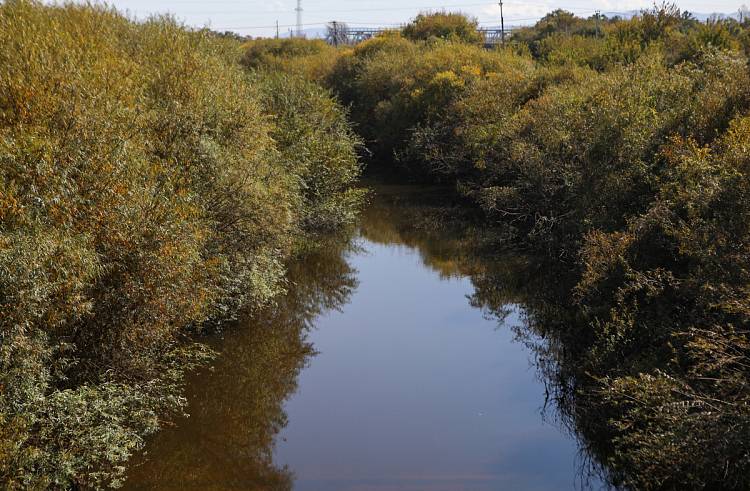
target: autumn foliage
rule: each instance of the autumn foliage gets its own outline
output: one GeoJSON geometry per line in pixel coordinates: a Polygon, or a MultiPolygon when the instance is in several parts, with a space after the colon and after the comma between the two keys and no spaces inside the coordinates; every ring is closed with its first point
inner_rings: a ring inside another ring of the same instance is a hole
{"type": "Polygon", "coordinates": [[[579,17],[558,9],[531,27],[515,32],[506,45],[491,52],[453,36],[419,35],[417,27],[443,23],[442,15],[418,18],[400,34],[389,33],[339,52],[328,77],[321,78],[352,108],[352,119],[376,157],[372,165],[387,173],[408,170],[413,180],[450,182],[483,212],[486,226],[496,231],[500,247],[512,246],[539,256],[561,274],[549,280],[552,291],[565,284],[565,292],[554,310],[528,305],[529,325],[546,339],[558,370],[551,379],[565,412],[612,484],[634,489],[748,489],[750,442],[750,320],[748,263],[750,236],[750,197],[747,193],[750,95],[748,67],[750,24],[729,18],[700,22],[668,3],[630,18],[579,17]]]}
{"type": "Polygon", "coordinates": [[[190,32],[167,17],[135,23],[106,7],[68,5],[53,7],[27,1],[8,1],[0,5],[0,435],[0,481],[9,489],[119,485],[127,459],[172,411],[182,411],[181,382],[184,371],[209,356],[205,349],[188,341],[186,335],[267,303],[283,290],[284,260],[302,244],[309,246],[319,232],[352,222],[359,195],[347,189],[360,172],[344,113],[323,89],[292,77],[281,83],[248,74],[238,63],[242,51],[236,41],[221,39],[206,31],[190,32]],[[296,159],[286,147],[294,139],[296,159]]]}

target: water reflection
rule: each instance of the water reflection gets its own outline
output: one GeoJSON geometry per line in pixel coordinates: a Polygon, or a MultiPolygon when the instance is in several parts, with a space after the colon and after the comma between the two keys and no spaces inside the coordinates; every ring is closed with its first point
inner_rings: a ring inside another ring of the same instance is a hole
{"type": "Polygon", "coordinates": [[[545,386],[537,374],[559,374],[551,369],[538,372],[530,365],[536,355],[539,366],[554,362],[528,321],[549,307],[533,278],[545,277],[535,264],[497,249],[498,231],[476,226],[470,211],[446,189],[379,185],[362,217],[357,251],[349,240],[340,241],[292,266],[293,287],[277,308],[247,322],[245,326],[213,342],[222,354],[212,370],[197,375],[190,384],[190,418],[157,436],[148,446],[148,454],[131,473],[127,489],[238,489],[318,491],[417,491],[461,491],[573,489],[577,482],[576,441],[540,415],[545,403],[545,386]]]}
{"type": "Polygon", "coordinates": [[[366,254],[353,255],[350,262],[358,271],[359,287],[342,314],[326,314],[310,337],[320,354],[300,376],[300,390],[288,402],[289,424],[281,433],[286,440],[277,447],[276,460],[295,470],[297,491],[400,490],[461,491],[574,489],[577,477],[575,440],[542,419],[545,393],[523,345],[515,342],[516,333],[507,327],[523,325],[524,311],[518,307],[523,290],[515,287],[524,280],[515,275],[527,262],[497,249],[496,231],[471,226],[471,214],[444,188],[376,187],[377,194],[362,218],[361,233],[366,254]],[[504,276],[514,281],[491,282],[504,276]]]}
{"type": "Polygon", "coordinates": [[[273,448],[278,432],[288,423],[282,404],[297,388],[298,375],[313,354],[313,348],[306,338],[306,329],[315,318],[327,310],[339,308],[345,304],[356,286],[355,274],[346,261],[346,254],[351,250],[352,244],[345,240],[335,240],[318,252],[290,265],[290,292],[273,308],[258,314],[211,343],[221,354],[211,369],[195,375],[190,382],[188,395],[190,417],[176,422],[177,427],[164,430],[148,445],[146,454],[134,464],[125,489],[278,490],[292,489],[293,478],[290,470],[273,462],[273,448]]]}
{"type": "Polygon", "coordinates": [[[514,243],[504,236],[501,227],[488,227],[485,218],[477,215],[449,190],[438,188],[427,190],[405,186],[381,188],[378,205],[368,209],[363,225],[363,234],[370,240],[385,244],[396,243],[417,250],[424,265],[439,273],[444,278],[468,278],[472,286],[469,303],[503,328],[514,333],[515,349],[528,353],[539,383],[533,388],[543,394],[541,417],[569,436],[578,446],[575,470],[575,487],[582,489],[610,489],[614,480],[605,464],[612,449],[607,418],[601,415],[592,415],[587,400],[578,394],[580,371],[570,347],[588,343],[580,327],[585,324],[580,311],[571,305],[569,293],[575,285],[575,279],[563,265],[548,259],[520,254],[518,250],[503,249],[499,244],[514,243]],[[518,314],[517,318],[508,318],[513,314],[518,314]]]}

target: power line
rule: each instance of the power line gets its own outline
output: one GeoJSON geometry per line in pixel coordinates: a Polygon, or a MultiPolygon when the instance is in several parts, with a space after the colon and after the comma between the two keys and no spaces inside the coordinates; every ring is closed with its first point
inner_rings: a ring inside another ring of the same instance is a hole
{"type": "MultiPolygon", "coordinates": [[[[212,27],[212,29],[217,30],[240,29],[266,29],[275,28],[276,24],[271,25],[238,26],[220,26],[212,27]]],[[[337,21],[342,23],[359,25],[391,27],[400,26],[404,25],[404,23],[377,23],[367,22],[345,21],[337,21]]],[[[322,22],[306,23],[301,24],[302,27],[319,26],[324,26],[330,23],[330,21],[320,21],[322,22]]],[[[279,24],[279,28],[296,28],[298,24],[279,24]]]]}
{"type": "MultiPolygon", "coordinates": [[[[279,27],[288,28],[296,28],[300,36],[301,27],[307,27],[324,26],[328,24],[330,20],[303,23],[298,17],[296,24],[279,24],[279,27]]],[[[218,30],[274,29],[278,26],[274,25],[254,25],[232,26],[217,26],[212,28],[218,30]]],[[[396,27],[404,25],[404,22],[394,23],[361,22],[354,20],[339,20],[337,21],[352,25],[371,26],[396,27]]],[[[416,8],[428,8],[426,7],[404,7],[395,9],[359,9],[328,11],[308,11],[320,13],[324,12],[335,13],[378,11],[404,10],[416,8]]],[[[505,20],[511,22],[521,22],[538,21],[548,14],[531,17],[517,17],[501,18],[501,26],[505,20]]],[[[575,13],[584,14],[588,13],[595,14],[597,9],[572,8],[570,9],[564,9],[575,13]]],[[[484,21],[478,21],[478,25],[496,24],[498,20],[486,20],[484,21]]],[[[609,11],[601,13],[609,15],[625,15],[630,12],[621,12],[609,11]]],[[[489,6],[498,4],[491,4],[484,3],[480,4],[462,4],[462,6],[489,6]]],[[[502,0],[503,7],[508,4],[507,0],[502,0]]],[[[451,7],[448,4],[441,8],[451,7]]],[[[297,14],[301,14],[301,5],[300,10],[297,14]]]]}
{"type": "Polygon", "coordinates": [[[464,7],[474,7],[489,6],[494,5],[491,3],[477,3],[473,4],[458,4],[435,6],[414,6],[404,7],[382,8],[343,9],[335,10],[313,10],[307,12],[316,13],[345,13],[366,12],[389,11],[399,11],[423,9],[427,10],[434,9],[459,8],[464,7]]]}
{"type": "MultiPolygon", "coordinates": [[[[317,14],[328,13],[346,13],[367,12],[390,11],[402,11],[423,9],[428,10],[455,8],[484,7],[491,7],[497,3],[487,2],[482,3],[460,3],[436,5],[417,5],[387,8],[379,7],[352,9],[336,9],[314,10],[305,9],[304,12],[317,14]]],[[[504,5],[529,7],[529,6],[549,9],[553,9],[554,5],[519,2],[509,2],[504,0],[504,5]]],[[[290,13],[297,9],[286,9],[282,10],[259,10],[257,14],[269,14],[290,13]]],[[[593,11],[590,9],[585,9],[578,7],[556,7],[568,11],[575,11],[582,10],[593,11]]],[[[211,13],[228,13],[226,10],[217,12],[215,8],[211,13]]],[[[206,2],[195,2],[204,4],[206,2]]],[[[193,11],[193,15],[197,14],[193,11]]]]}

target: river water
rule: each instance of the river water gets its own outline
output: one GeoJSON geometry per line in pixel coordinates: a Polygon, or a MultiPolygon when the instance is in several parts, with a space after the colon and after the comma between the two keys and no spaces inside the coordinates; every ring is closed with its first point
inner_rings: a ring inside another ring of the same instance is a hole
{"type": "Polygon", "coordinates": [[[545,390],[527,343],[519,339],[525,313],[515,303],[513,289],[483,286],[487,271],[512,263],[515,258],[480,255],[483,230],[456,232],[433,202],[446,202],[445,190],[376,185],[357,233],[351,239],[333,240],[326,248],[290,266],[290,293],[274,308],[258,314],[210,342],[221,355],[211,367],[189,378],[189,417],[155,435],[131,470],[125,489],[160,489],[346,491],[428,491],[555,490],[581,487],[576,439],[556,424],[554,407],[545,409],[545,390]]]}

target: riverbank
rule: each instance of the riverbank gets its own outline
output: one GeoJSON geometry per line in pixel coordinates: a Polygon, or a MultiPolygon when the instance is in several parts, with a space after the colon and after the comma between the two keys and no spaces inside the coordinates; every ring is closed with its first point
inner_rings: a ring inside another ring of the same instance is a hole
{"type": "Polygon", "coordinates": [[[0,376],[0,487],[6,489],[103,488],[120,486],[130,456],[141,448],[145,438],[184,412],[184,374],[208,361],[213,354],[194,335],[228,326],[242,311],[259,309],[273,302],[285,289],[284,261],[303,250],[314,250],[323,234],[352,224],[363,196],[351,187],[359,176],[358,143],[341,108],[326,91],[310,81],[250,73],[239,66],[240,42],[210,32],[189,30],[167,16],[136,23],[104,5],[51,4],[21,0],[0,4],[0,376]]]}
{"type": "MultiPolygon", "coordinates": [[[[271,39],[240,44],[234,36],[186,29],[167,17],[135,23],[107,7],[14,0],[0,4],[0,434],[0,481],[10,488],[121,486],[128,459],[159,429],[180,416],[184,408],[184,375],[213,357],[195,335],[225,329],[242,314],[260,314],[280,301],[288,286],[287,266],[294,258],[339,250],[325,238],[354,224],[363,195],[355,186],[361,172],[357,154],[369,155],[381,174],[407,173],[416,182],[446,184],[452,192],[435,191],[435,204],[416,207],[405,197],[385,216],[372,209],[362,234],[377,246],[402,241],[446,280],[469,277],[475,288],[471,303],[500,320],[509,315],[507,305],[523,305],[525,333],[544,342],[530,344],[558,412],[612,485],[635,489],[744,489],[750,487],[750,297],[750,70],[750,20],[723,19],[700,22],[667,3],[628,19],[580,18],[559,10],[515,34],[501,49],[488,51],[479,46],[475,22],[456,14],[421,15],[403,29],[341,49],[301,39],[271,39]],[[508,250],[525,256],[509,261],[508,250]]],[[[291,391],[300,366],[279,372],[281,388],[267,409],[278,419],[253,434],[268,439],[278,431],[281,399],[291,391]]],[[[268,445],[261,445],[260,468],[281,486],[291,481],[269,461],[268,445]]],[[[255,343],[293,343],[295,331],[255,343]]]]}
{"type": "Polygon", "coordinates": [[[750,241],[749,141],[750,78],[748,64],[750,23],[727,19],[699,22],[669,3],[627,19],[584,19],[559,10],[515,34],[502,50],[485,51],[464,30],[452,30],[441,14],[417,17],[403,32],[390,32],[347,49],[299,50],[302,40],[249,43],[245,64],[302,74],[331,88],[350,108],[357,130],[387,169],[396,166],[423,181],[451,184],[483,213],[485,226],[499,239],[500,248],[515,247],[543,257],[544,267],[570,279],[553,316],[540,315],[539,332],[551,341],[561,370],[557,396],[567,400],[574,426],[590,436],[592,448],[607,465],[613,484],[636,489],[692,488],[743,489],[749,487],[750,423],[748,379],[750,304],[748,300],[750,241]]]}

